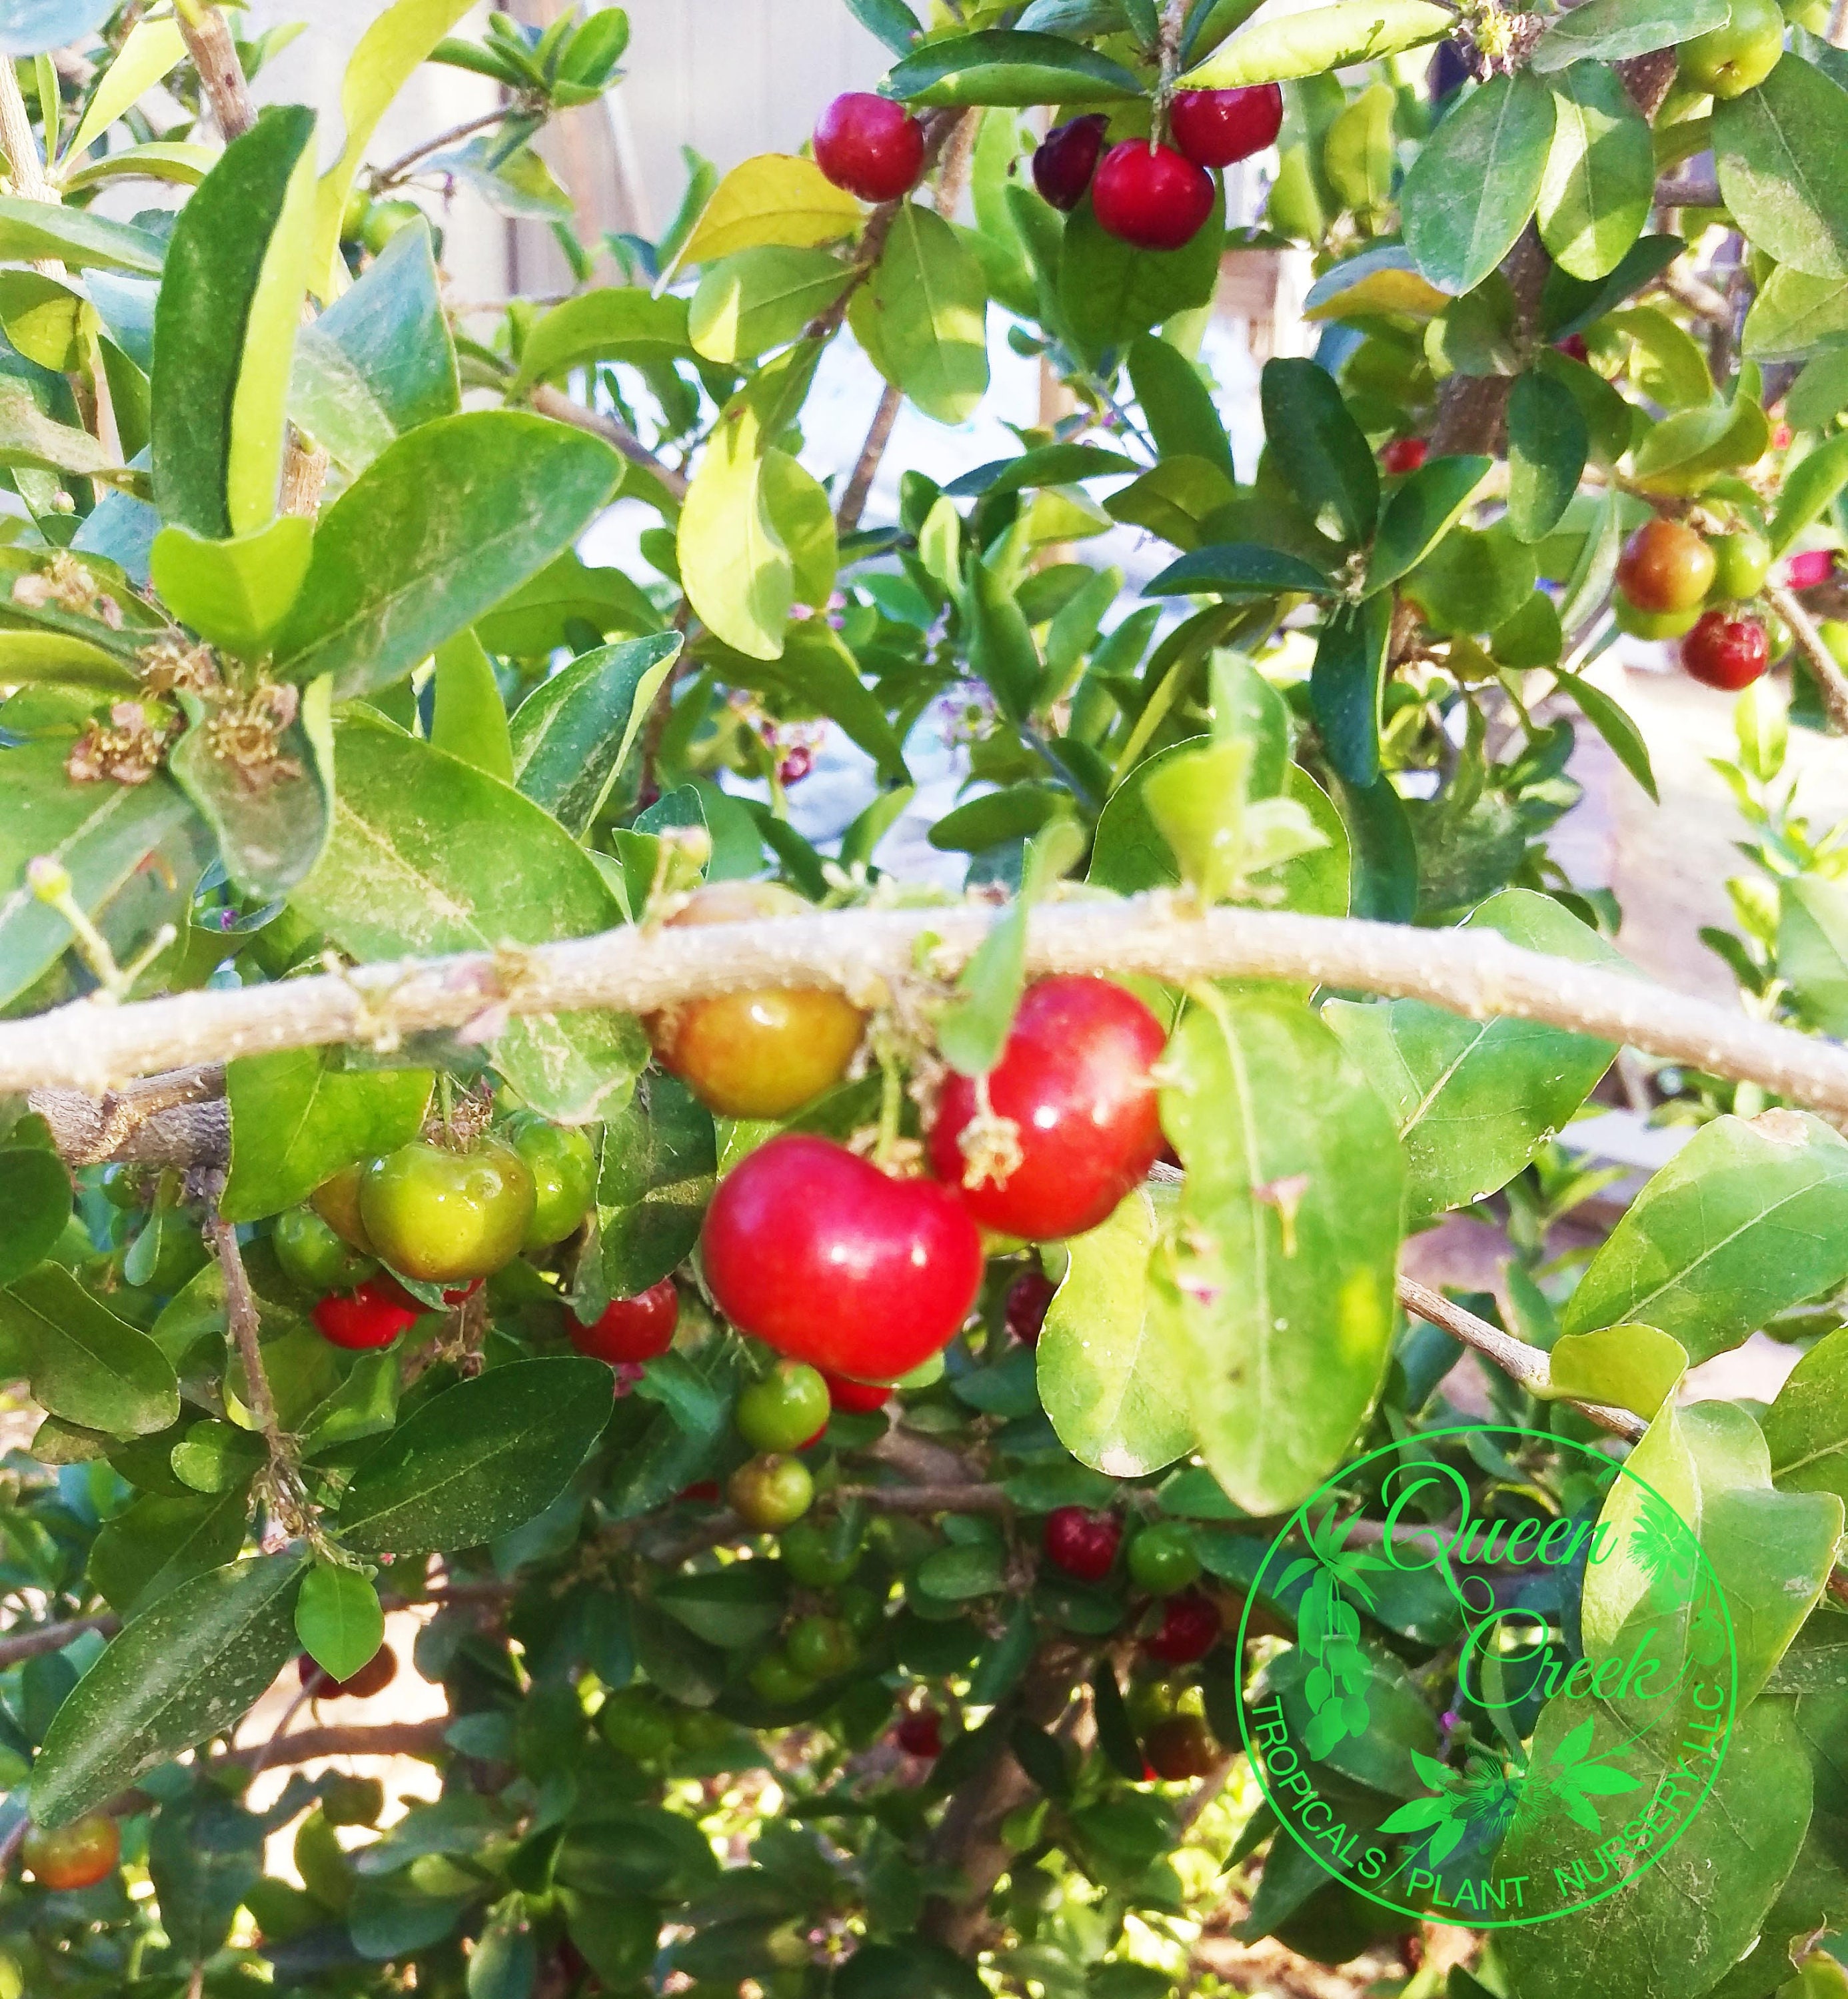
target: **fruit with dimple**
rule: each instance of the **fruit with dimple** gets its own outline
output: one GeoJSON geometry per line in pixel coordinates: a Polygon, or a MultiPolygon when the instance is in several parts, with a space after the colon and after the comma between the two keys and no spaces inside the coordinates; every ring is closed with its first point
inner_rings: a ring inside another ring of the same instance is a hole
{"type": "Polygon", "coordinates": [[[740,1436],[756,1451],[791,1452],[805,1446],[827,1425],[831,1407],[827,1384],[818,1370],[804,1363],[780,1359],[765,1376],[744,1386],[737,1398],[734,1418],[740,1436]]]}
{"type": "Polygon", "coordinates": [[[795,1582],[812,1588],[830,1588],[846,1582],[859,1564],[862,1549],[857,1542],[843,1551],[833,1533],[811,1519],[803,1519],[796,1522],[779,1536],[779,1552],[785,1571],[795,1582]]]}
{"type": "Polygon", "coordinates": [[[823,1614],[801,1617],[791,1627],[785,1643],[789,1659],[796,1669],[819,1681],[834,1678],[850,1670],[859,1657],[859,1645],[854,1635],[842,1620],[823,1614]]]}
{"type": "Polygon", "coordinates": [[[678,1293],[670,1277],[635,1296],[612,1301],[597,1319],[587,1325],[572,1314],[567,1314],[566,1329],[571,1344],[580,1353],[614,1364],[637,1363],[664,1355],[671,1346],[678,1318],[678,1293]]]}
{"type": "Polygon", "coordinates": [[[1210,1600],[1197,1591],[1189,1590],[1168,1598],[1164,1603],[1161,1623],[1156,1631],[1142,1641],[1142,1650],[1146,1657],[1170,1666],[1194,1664],[1207,1655],[1219,1640],[1222,1626],[1219,1613],[1210,1600]]]}
{"type": "Polygon", "coordinates": [[[1769,663],[1769,644],[1765,627],[1754,618],[1729,618],[1722,610],[1706,612],[1683,641],[1680,650],[1681,664],[1690,677],[1709,687],[1736,692],[1762,677],[1769,663]]]}
{"type": "Polygon", "coordinates": [[[1100,1582],[1111,1571],[1122,1536],[1122,1523],[1115,1514],[1069,1505],[1055,1509],[1045,1519],[1042,1539],[1046,1558],[1066,1573],[1085,1582],[1100,1582]]]}
{"type": "Polygon", "coordinates": [[[835,185],[868,202],[881,203],[899,199],[916,183],[924,164],[924,136],[921,123],[895,101],[869,92],[847,92],[836,97],[825,109],[813,133],[814,158],[823,174],[835,185]]]}
{"type": "Polygon", "coordinates": [[[854,1413],[872,1413],[884,1408],[891,1398],[893,1388],[889,1382],[861,1381],[822,1370],[832,1409],[854,1413]]]}
{"type": "Polygon", "coordinates": [[[535,1192],[534,1210],[522,1247],[529,1252],[544,1249],[566,1239],[581,1226],[590,1207],[595,1186],[596,1160],[588,1136],[578,1128],[556,1125],[530,1112],[511,1121],[507,1137],[532,1175],[535,1192]]]}
{"type": "Polygon", "coordinates": [[[1684,82],[1723,100],[1735,98],[1763,82],[1783,57],[1785,20],[1777,0],[1732,0],[1729,16],[1723,24],[1683,42],[1679,49],[1679,73],[1684,82]]]}
{"type": "Polygon", "coordinates": [[[1024,1271],[1012,1281],[1007,1294],[1004,1309],[1005,1322],[1009,1332],[1025,1346],[1037,1346],[1049,1307],[1058,1287],[1038,1269],[1024,1271]]]}
{"type": "MultiPolygon", "coordinates": [[[[658,1060],[713,1110],[732,1117],[781,1118],[837,1083],[844,1075],[862,1038],[865,1016],[838,992],[827,988],[759,989],[688,1001],[650,1016],[644,1021],[658,1060]]],[[[700,927],[813,912],[812,906],[789,889],[768,882],[723,882],[702,888],[670,920],[670,927],[700,927]]]]}
{"type": "Polygon", "coordinates": [[[431,1284],[451,1284],[488,1276],[518,1255],[532,1218],[536,1198],[532,1175],[517,1151],[501,1139],[488,1135],[464,1152],[418,1139],[373,1162],[360,1184],[359,1209],[365,1230],[382,1259],[411,1278],[431,1284]]]}
{"type": "Polygon", "coordinates": [[[1758,594],[1770,570],[1772,557],[1770,545],[1762,536],[1748,529],[1715,537],[1709,544],[1715,559],[1715,575],[1708,595],[1713,602],[1749,600],[1758,594]]]}
{"type": "Polygon", "coordinates": [[[405,1303],[402,1289],[383,1279],[367,1280],[351,1293],[333,1294],[318,1301],[311,1315],[317,1328],[330,1342],[347,1350],[367,1350],[387,1347],[419,1317],[419,1308],[405,1303]]]}
{"type": "Polygon", "coordinates": [[[53,1891],[68,1892],[92,1887],[116,1870],[120,1853],[120,1831],[115,1819],[103,1814],[89,1814],[55,1830],[29,1825],[25,1834],[21,1848],[23,1863],[41,1886],[53,1891]]]}
{"type": "Polygon", "coordinates": [[[1160,251],[1176,250],[1189,242],[1210,217],[1215,195],[1211,175],[1174,148],[1139,138],[1126,140],[1111,148],[1098,165],[1091,186],[1093,206],[1098,223],[1108,233],[1141,249],[1160,251]]]}
{"type": "Polygon", "coordinates": [[[979,1237],[966,1209],[950,1190],[927,1180],[894,1179],[831,1140],[785,1133],[751,1152],[721,1180],[704,1220],[702,1255],[707,1281],[720,1308],[733,1323],[782,1353],[827,1372],[872,1380],[896,1378],[942,1347],[961,1326],[978,1294],[984,1266],[979,1237]]]}
{"type": "Polygon", "coordinates": [[[373,1260],[359,1252],[311,1207],[304,1206],[287,1210],[276,1218],[271,1232],[272,1246],[284,1274],[303,1290],[316,1294],[350,1290],[369,1274],[374,1266],[373,1260]]]}
{"type": "Polygon", "coordinates": [[[310,1197],[310,1206],[344,1241],[369,1258],[378,1254],[366,1229],[360,1209],[360,1190],[367,1162],[362,1162],[345,1167],[321,1183],[310,1197]]]}
{"type": "Polygon", "coordinates": [[[1132,1582],[1139,1588],[1156,1596],[1169,1596],[1190,1587],[1200,1575],[1201,1566],[1189,1531],[1179,1522],[1157,1522],[1139,1532],[1130,1544],[1127,1564],[1132,1582]]]}
{"type": "Polygon", "coordinates": [[[298,1675],[303,1688],[317,1700],[342,1697],[367,1698],[382,1692],[396,1677],[398,1665],[395,1653],[389,1644],[382,1644],[368,1662],[344,1679],[335,1679],[306,1653],[298,1659],[298,1675]]]}
{"type": "Polygon", "coordinates": [[[1379,452],[1381,466],[1389,476],[1405,476],[1421,468],[1428,459],[1428,442],[1422,437],[1407,437],[1390,440],[1379,452]]]}
{"type": "Polygon", "coordinates": [[[925,1760],[934,1759],[942,1753],[941,1718],[934,1707],[925,1706],[907,1711],[900,1718],[893,1733],[900,1748],[908,1755],[925,1760]]]}
{"type": "Polygon", "coordinates": [[[1216,1766],[1219,1758],[1213,1740],[1204,1722],[1195,1715],[1178,1714],[1166,1717],[1153,1725],[1144,1737],[1143,1749],[1149,1766],[1164,1781],[1183,1781],[1205,1777],[1216,1766]]]}
{"type": "Polygon", "coordinates": [[[1163,1146],[1151,1067],[1163,1051],[1166,1034],[1153,1014],[1133,993],[1105,979],[1073,974],[1038,979],[1024,994],[1000,1062],[986,1079],[990,1111],[1014,1126],[1020,1161],[998,1181],[990,1174],[969,1185],[984,1162],[966,1152],[962,1135],[980,1136],[975,1080],[953,1073],[945,1082],[927,1142],[932,1171],[953,1187],[977,1221],[998,1232],[1037,1241],[1073,1236],[1099,1225],[1142,1179],[1163,1146]]]}
{"type": "Polygon", "coordinates": [[[813,1502],[813,1487],[810,1474],[797,1458],[771,1452],[753,1457],[733,1471],[726,1485],[726,1498],[745,1523],[761,1531],[779,1530],[799,1519],[813,1502]]]}
{"type": "Polygon", "coordinates": [[[1235,88],[1184,90],[1176,93],[1170,106],[1170,127],[1174,145],[1187,158],[1203,168],[1223,167],[1245,159],[1274,144],[1281,130],[1284,107],[1281,88],[1275,81],[1235,88]]]}
{"type": "Polygon", "coordinates": [[[1683,524],[1657,516],[1638,527],[1625,543],[1617,567],[1617,584],[1635,608],[1649,612],[1678,612],[1697,605],[1705,598],[1713,583],[1717,566],[1714,553],[1701,537],[1683,524]]]}
{"type": "Polygon", "coordinates": [[[1049,130],[1033,154],[1031,170],[1037,192],[1053,207],[1066,213],[1076,207],[1090,185],[1102,150],[1108,120],[1104,113],[1090,113],[1076,117],[1049,130]]]}

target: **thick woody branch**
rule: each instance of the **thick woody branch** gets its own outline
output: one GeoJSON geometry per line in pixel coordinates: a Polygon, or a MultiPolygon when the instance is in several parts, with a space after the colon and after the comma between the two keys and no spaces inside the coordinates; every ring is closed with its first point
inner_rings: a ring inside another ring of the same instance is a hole
{"type": "MultiPolygon", "coordinates": [[[[951,977],[973,955],[996,918],[993,909],[965,904],[937,908],[837,912],[694,927],[621,928],[529,949],[380,964],[234,990],[203,990],[115,1006],[81,1000],[29,1019],[0,1023],[0,1091],[59,1084],[98,1094],[128,1078],[195,1063],[285,1048],[351,1043],[388,1051],[412,1034],[590,1008],[646,1015],[675,1001],[766,987],[838,989],[865,1003],[915,976],[921,954],[933,976],[951,977]]],[[[1177,983],[1229,976],[1321,984],[1425,1001],[1472,1018],[1516,1017],[1542,1021],[1740,1081],[1827,1113],[1848,1114],[1848,1048],[1622,974],[1529,952],[1486,930],[1437,930],[1227,906],[1196,914],[1179,896],[1158,891],[1121,901],[1072,899],[1032,913],[1026,954],[1029,972],[1141,973],[1177,983]]]]}
{"type": "MultiPolygon", "coordinates": [[[[1456,1338],[1487,1358],[1521,1388],[1544,1398],[1552,1398],[1548,1357],[1545,1351],[1500,1329],[1417,1281],[1401,1275],[1397,1285],[1399,1300],[1408,1311],[1456,1338]]],[[[1573,1400],[1571,1404],[1603,1429],[1633,1442],[1642,1436],[1648,1426],[1634,1412],[1612,1406],[1573,1400]]]]}
{"type": "Polygon", "coordinates": [[[68,1088],[43,1088],[28,1093],[28,1110],[43,1119],[61,1155],[73,1167],[115,1161],[181,1168],[224,1164],[228,1155],[229,1124],[222,1068],[200,1065],[145,1079],[98,1097],[68,1088]]]}
{"type": "Polygon", "coordinates": [[[1807,608],[1793,591],[1781,584],[1767,584],[1763,593],[1791,630],[1810,668],[1829,717],[1839,733],[1848,735],[1848,678],[1818,629],[1807,608]]]}

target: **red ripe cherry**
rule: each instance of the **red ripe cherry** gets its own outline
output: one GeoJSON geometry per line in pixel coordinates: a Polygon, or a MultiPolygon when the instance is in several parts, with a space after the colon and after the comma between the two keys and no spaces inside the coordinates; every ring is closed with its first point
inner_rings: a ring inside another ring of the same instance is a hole
{"type": "Polygon", "coordinates": [[[1767,670],[1770,654],[1765,626],[1753,618],[1728,618],[1722,610],[1705,612],[1682,641],[1680,654],[1682,666],[1692,677],[1709,687],[1730,691],[1737,691],[1756,681],[1767,670]]]}
{"type": "Polygon", "coordinates": [[[868,92],[848,92],[836,97],[824,111],[813,133],[813,157],[823,175],[834,184],[868,202],[881,203],[901,198],[917,182],[924,163],[924,137],[921,123],[893,100],[868,92]]]}
{"type": "Polygon", "coordinates": [[[667,1353],[671,1343],[678,1322],[678,1295],[671,1278],[665,1278],[640,1294],[613,1301],[595,1322],[587,1325],[573,1315],[567,1315],[567,1331],[571,1343],[580,1353],[614,1364],[643,1362],[667,1353]]]}
{"type": "Polygon", "coordinates": [[[331,1343],[350,1351],[387,1347],[416,1320],[421,1308],[407,1300],[401,1287],[387,1280],[368,1280],[352,1293],[332,1294],[318,1301],[312,1314],[316,1327],[331,1343]]]}
{"type": "Polygon", "coordinates": [[[706,1217],[702,1239],[703,1267],[714,1298],[730,1321],[781,1353],[834,1374],[889,1380],[909,1372],[945,1345],[964,1322],[979,1290],[984,1264],[979,1236],[967,1210],[951,1190],[929,1180],[894,1179],[837,1143],[814,1136],[785,1133],[750,1152],[720,1183],[706,1217]]]}
{"type": "Polygon", "coordinates": [[[29,1825],[23,1838],[21,1857],[25,1867],[43,1888],[56,1892],[73,1892],[93,1886],[116,1870],[120,1855],[120,1830],[113,1817],[94,1812],[55,1831],[29,1825]]]}
{"type": "Polygon", "coordinates": [[[927,1706],[906,1712],[897,1722],[893,1734],[900,1748],[909,1755],[923,1759],[934,1759],[941,1753],[941,1717],[935,1709],[927,1706]]]}
{"type": "Polygon", "coordinates": [[[855,1413],[871,1413],[883,1408],[893,1394],[891,1383],[854,1380],[825,1370],[821,1370],[829,1392],[830,1403],[834,1411],[855,1413]]]}
{"type": "Polygon", "coordinates": [[[1833,568],[1835,559],[1834,551],[1821,549],[1803,552],[1789,557],[1785,566],[1784,580],[1787,587],[1798,591],[1815,587],[1829,580],[1833,568]]]}
{"type": "Polygon", "coordinates": [[[1382,467],[1390,475],[1403,476],[1420,469],[1426,462],[1428,454],[1428,443],[1423,438],[1411,437],[1393,439],[1383,447],[1379,454],[1382,467]]]}
{"type": "Polygon", "coordinates": [[[1005,1303],[1005,1319],[1007,1330],[1024,1345],[1037,1345],[1049,1306],[1058,1287],[1041,1271],[1034,1269],[1021,1273],[1009,1287],[1005,1303]]]}
{"type": "Polygon", "coordinates": [[[1237,88],[1181,91],[1174,96],[1170,113],[1174,144],[1188,159],[1202,168],[1222,167],[1243,160],[1274,144],[1281,129],[1284,108],[1281,87],[1274,82],[1237,88]]]}
{"type": "Polygon", "coordinates": [[[1046,1517],[1042,1541],[1046,1557],[1056,1567],[1084,1582],[1101,1582],[1112,1568],[1122,1537],[1122,1524],[1116,1516],[1073,1505],[1057,1508],[1046,1517]]]}
{"type": "Polygon", "coordinates": [[[1166,1717],[1150,1727],[1143,1741],[1146,1765],[1161,1781],[1180,1781],[1205,1777],[1215,1766],[1219,1759],[1213,1741],[1203,1720],[1194,1715],[1181,1714],[1166,1717]]]}
{"type": "Polygon", "coordinates": [[[1165,1600],[1162,1622],[1157,1630],[1143,1641],[1142,1648],[1146,1656],[1165,1665],[1180,1665],[1194,1663],[1204,1658],[1218,1641],[1222,1628],[1219,1614],[1210,1600],[1198,1592],[1188,1590],[1165,1600]]]}
{"type": "Polygon", "coordinates": [[[1176,250],[1191,241],[1208,217],[1214,203],[1214,185],[1208,172],[1170,147],[1135,138],[1112,147],[1097,168],[1092,185],[1093,208],[1104,230],[1140,249],[1161,251],[1176,250]]]}
{"type": "Polygon", "coordinates": [[[1658,516],[1640,526],[1626,542],[1617,566],[1617,584],[1632,605],[1647,612],[1673,612],[1692,608],[1706,597],[1715,580],[1718,559],[1703,538],[1685,525],[1658,516]]]}
{"type": "Polygon", "coordinates": [[[1163,1145],[1150,1067],[1162,1051],[1166,1036],[1157,1019],[1134,995],[1104,978],[1060,975],[1036,981],[1025,993],[1000,1062],[986,1079],[990,1110],[1016,1127],[1021,1161],[999,1184],[991,1177],[967,1185],[971,1164],[959,1141],[978,1110],[975,1082],[952,1074],[945,1086],[927,1144],[932,1171],[955,1188],[975,1220],[996,1232],[1031,1240],[1056,1239],[1082,1233],[1100,1225],[1146,1174],[1163,1145]]]}
{"type": "Polygon", "coordinates": [[[1584,365],[1590,365],[1589,348],[1584,336],[1579,333],[1572,333],[1554,343],[1556,351],[1584,365]]]}
{"type": "Polygon", "coordinates": [[[1032,156],[1031,172],[1036,190],[1049,205],[1065,213],[1075,208],[1090,185],[1102,149],[1108,120],[1104,113],[1090,113],[1076,117],[1049,130],[1032,156]]]}
{"type": "Polygon", "coordinates": [[[303,1688],[316,1700],[339,1697],[366,1698],[381,1692],[395,1679],[398,1663],[391,1646],[383,1644],[369,1661],[347,1679],[335,1680],[310,1657],[304,1654],[298,1659],[298,1675],[303,1688]]]}

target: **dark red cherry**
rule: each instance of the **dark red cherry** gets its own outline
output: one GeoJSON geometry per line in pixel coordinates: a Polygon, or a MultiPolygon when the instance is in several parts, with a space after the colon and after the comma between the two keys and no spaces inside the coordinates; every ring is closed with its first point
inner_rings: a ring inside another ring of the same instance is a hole
{"type": "Polygon", "coordinates": [[[398,1666],[396,1655],[390,1644],[382,1644],[370,1660],[345,1679],[335,1680],[306,1653],[298,1659],[298,1676],[304,1690],[317,1700],[339,1697],[366,1698],[380,1692],[395,1679],[398,1666]]]}
{"type": "Polygon", "coordinates": [[[1583,333],[1572,333],[1553,343],[1557,351],[1582,364],[1589,365],[1590,359],[1588,346],[1583,333]]]}
{"type": "Polygon", "coordinates": [[[813,134],[815,163],[830,182],[865,200],[879,203],[906,195],[917,180],[924,162],[924,136],[920,123],[894,100],[866,92],[846,92],[835,98],[826,109],[813,134]]]}
{"type": "Polygon", "coordinates": [[[894,1179],[834,1141],[785,1133],[751,1152],[722,1180],[706,1214],[702,1239],[703,1268],[714,1298],[732,1322],[783,1353],[834,1374],[889,1381],[911,1370],[947,1343],[966,1319],[980,1286],[984,1263],[979,1237],[967,1211],[951,1190],[930,1180],[894,1179]]]}
{"type": "Polygon", "coordinates": [[[1031,173],[1037,191],[1053,207],[1067,213],[1076,207],[1090,185],[1101,152],[1108,120],[1105,114],[1093,113],[1075,117],[1050,130],[1032,155],[1031,173]]]}
{"type": "Polygon", "coordinates": [[[903,1713],[893,1732],[899,1747],[909,1755],[924,1759],[934,1759],[941,1753],[941,1717],[935,1709],[927,1706],[903,1713]]]}
{"type": "Polygon", "coordinates": [[[871,1413],[884,1408],[893,1391],[890,1383],[862,1381],[823,1370],[823,1376],[828,1390],[830,1405],[833,1410],[855,1413],[871,1413]]]}
{"type": "Polygon", "coordinates": [[[1057,1508],[1046,1517],[1042,1542],[1047,1558],[1060,1570],[1083,1581],[1101,1582],[1111,1571],[1122,1539],[1122,1525],[1117,1516],[1073,1505],[1057,1508]]]}
{"type": "Polygon", "coordinates": [[[387,1347],[416,1320],[422,1308],[401,1301],[407,1297],[400,1287],[387,1280],[369,1280],[350,1293],[331,1294],[317,1303],[312,1315],[316,1327],[331,1343],[350,1351],[387,1347]]]}
{"type": "Polygon", "coordinates": [[[1174,251],[1191,241],[1212,212],[1215,195],[1211,175],[1172,147],[1135,138],[1112,147],[1097,168],[1092,184],[1092,201],[1097,221],[1105,230],[1141,249],[1174,251]]]}
{"type": "Polygon", "coordinates": [[[1161,1626],[1142,1643],[1144,1655],[1164,1665],[1181,1665],[1194,1663],[1206,1656],[1219,1640],[1222,1627],[1219,1613],[1211,1601],[1198,1591],[1188,1590],[1165,1599],[1161,1626]]]}
{"type": "Polygon", "coordinates": [[[1769,646],[1765,626],[1753,618],[1729,618],[1722,610],[1712,610],[1703,615],[1681,643],[1680,661],[1689,675],[1708,687],[1730,691],[1739,691],[1761,677],[1769,664],[1769,646]]]}
{"type": "Polygon", "coordinates": [[[633,1297],[613,1301],[592,1324],[586,1325],[573,1314],[567,1314],[567,1330],[571,1344],[581,1353],[615,1364],[640,1363],[664,1354],[671,1345],[678,1317],[678,1295],[671,1278],[664,1278],[646,1291],[633,1297]]]}
{"type": "Polygon", "coordinates": [[[1188,159],[1202,168],[1222,167],[1244,159],[1274,144],[1281,130],[1284,108],[1281,85],[1273,82],[1236,88],[1180,91],[1170,106],[1170,127],[1174,145],[1188,159]]]}
{"type": "Polygon", "coordinates": [[[952,1074],[944,1087],[927,1144],[932,1171],[958,1191],[971,1214],[990,1230],[1031,1240],[1056,1239],[1098,1226],[1144,1176],[1163,1145],[1150,1068],[1165,1045],[1163,1029],[1147,1006],[1124,988],[1100,977],[1061,975],[1036,981],[1024,995],[1000,1061],[987,1079],[990,1110],[1014,1126],[1021,1162],[1000,1180],[978,1175],[984,1163],[973,1132],[969,1149],[960,1142],[978,1110],[974,1081],[952,1074]]]}
{"type": "Polygon", "coordinates": [[[1428,456],[1428,444],[1423,438],[1411,437],[1393,439],[1382,449],[1379,456],[1382,469],[1391,476],[1405,476],[1421,468],[1428,456]]]}
{"type": "Polygon", "coordinates": [[[1014,1279],[1007,1292],[1005,1306],[1005,1321],[1008,1332],[1025,1345],[1036,1346],[1050,1304],[1058,1287],[1037,1269],[1025,1272],[1014,1279]]]}

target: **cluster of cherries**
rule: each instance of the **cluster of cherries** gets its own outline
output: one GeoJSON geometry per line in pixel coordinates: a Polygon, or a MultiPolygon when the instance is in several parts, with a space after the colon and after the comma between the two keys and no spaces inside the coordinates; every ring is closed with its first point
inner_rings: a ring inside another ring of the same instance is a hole
{"type": "MultiPolygon", "coordinates": [[[[1170,251],[1190,241],[1212,212],[1215,190],[1210,171],[1243,160],[1274,144],[1281,128],[1284,105],[1279,85],[1269,83],[1240,88],[1182,91],[1170,103],[1168,142],[1148,137],[1128,137],[1106,147],[1110,119],[1101,112],[1077,116],[1049,131],[1034,154],[1031,168],[1037,191],[1053,207],[1070,213],[1089,191],[1098,223],[1109,233],[1141,249],[1170,251]]],[[[850,92],[834,99],[815,128],[813,144],[816,164],[832,183],[869,202],[901,199],[916,184],[924,165],[926,142],[921,123],[896,101],[870,93],[850,92]]]]}
{"type": "Polygon", "coordinates": [[[1765,624],[1758,618],[1736,615],[1736,606],[1757,596],[1770,570],[1772,552],[1761,536],[1746,530],[1706,539],[1682,522],[1658,515],[1640,527],[1628,539],[1617,563],[1615,611],[1619,627],[1633,636],[1657,640],[1680,637],[1680,662],[1692,678],[1714,688],[1738,691],[1762,677],[1770,663],[1770,643],[1765,624]]]}

